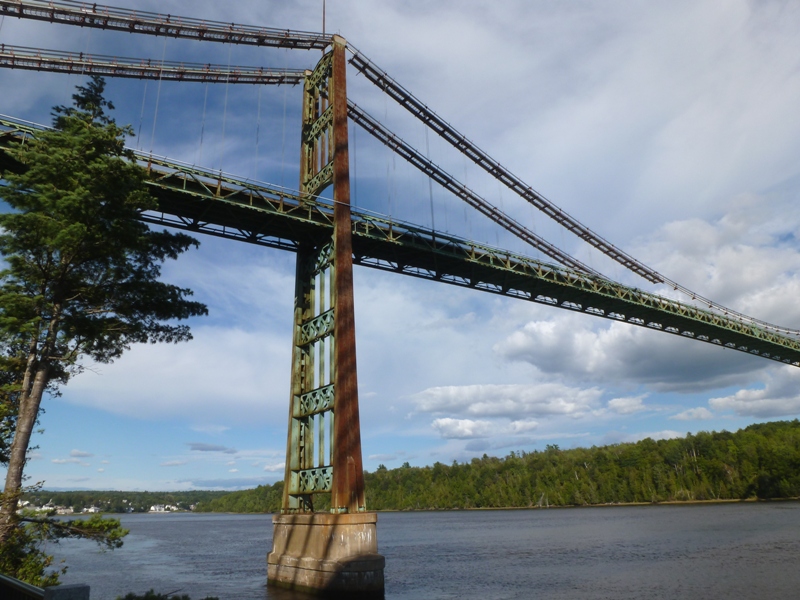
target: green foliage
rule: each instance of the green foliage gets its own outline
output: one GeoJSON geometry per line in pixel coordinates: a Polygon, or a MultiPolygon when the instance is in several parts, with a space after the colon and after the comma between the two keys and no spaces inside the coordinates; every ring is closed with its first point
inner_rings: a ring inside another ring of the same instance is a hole
{"type": "Polygon", "coordinates": [[[58,584],[59,575],[65,573],[67,567],[63,566],[54,571],[47,570],[52,566],[53,558],[42,550],[43,539],[33,527],[21,525],[12,529],[9,536],[4,543],[0,544],[0,573],[40,587],[48,587],[58,584]]]}
{"type": "Polygon", "coordinates": [[[7,186],[0,188],[0,197],[15,210],[0,215],[0,251],[8,266],[0,275],[0,330],[10,338],[20,340],[20,351],[43,347],[54,332],[50,377],[64,379],[80,354],[104,363],[115,359],[134,342],[175,342],[191,338],[187,326],[164,322],[207,313],[204,305],[186,300],[191,291],[159,281],[161,263],[168,258],[174,259],[197,242],[187,235],[152,231],[137,218],[142,211],[157,207],[145,186],[145,171],[134,162],[132,153],[124,148],[125,137],[133,133],[130,127],[119,127],[102,112],[102,79],[95,79],[75,97],[78,108],[60,108],[55,130],[43,132],[12,152],[27,169],[20,174],[6,173],[7,186]]]}
{"type": "MultiPolygon", "coordinates": [[[[272,513],[280,511],[283,494],[283,481],[271,485],[259,486],[255,489],[225,493],[213,499],[199,503],[195,510],[199,512],[260,513],[272,513]]],[[[322,509],[322,504],[317,508],[322,509]]]]}
{"type": "Polygon", "coordinates": [[[655,441],[649,438],[636,443],[564,450],[549,444],[543,452],[513,452],[504,458],[484,456],[469,463],[449,466],[437,463],[431,467],[380,470],[366,475],[367,504],[370,509],[387,510],[522,507],[705,500],[800,497],[800,421],[754,424],[738,432],[700,433],[677,439],[655,441]]]}
{"type": "Polygon", "coordinates": [[[67,567],[62,565],[54,570],[49,570],[53,564],[53,557],[41,549],[48,543],[56,543],[60,540],[70,538],[86,539],[94,541],[104,549],[113,549],[122,546],[122,539],[130,532],[122,527],[119,520],[104,518],[99,515],[94,515],[88,519],[61,520],[45,517],[23,515],[11,531],[9,536],[0,546],[0,572],[39,587],[58,585],[60,575],[66,572],[67,567]]]}

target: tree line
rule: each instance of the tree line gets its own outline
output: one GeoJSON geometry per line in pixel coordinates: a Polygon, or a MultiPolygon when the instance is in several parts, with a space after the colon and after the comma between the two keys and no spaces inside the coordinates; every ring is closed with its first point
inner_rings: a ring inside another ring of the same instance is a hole
{"type": "Polygon", "coordinates": [[[105,513],[131,513],[148,512],[154,505],[173,506],[180,510],[189,510],[199,502],[208,502],[227,494],[228,492],[199,490],[170,492],[128,491],[57,491],[35,490],[24,493],[22,499],[31,504],[25,506],[40,507],[51,506],[72,508],[74,512],[79,513],[85,509],[96,508],[105,513]]]}
{"type": "MultiPolygon", "coordinates": [[[[431,466],[388,469],[382,465],[374,472],[365,474],[367,505],[370,510],[410,510],[561,506],[626,503],[794,498],[800,496],[800,420],[754,424],[736,432],[702,432],[668,440],[645,439],[638,442],[562,450],[556,445],[548,445],[543,451],[513,452],[501,458],[484,455],[469,462],[446,465],[438,462],[431,466]]],[[[280,510],[283,481],[249,490],[229,493],[197,504],[196,510],[219,512],[276,512],[280,510]]],[[[320,498],[317,510],[325,510],[324,498],[320,498]]]]}

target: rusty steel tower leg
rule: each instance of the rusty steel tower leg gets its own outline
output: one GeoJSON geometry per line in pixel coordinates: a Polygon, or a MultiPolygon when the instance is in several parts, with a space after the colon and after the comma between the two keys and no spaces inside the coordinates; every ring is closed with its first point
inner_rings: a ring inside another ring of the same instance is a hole
{"type": "Polygon", "coordinates": [[[350,594],[375,594],[382,598],[384,558],[377,553],[376,514],[366,512],[359,420],[352,263],[345,41],[334,35],[332,50],[324,56],[313,72],[307,72],[304,88],[300,187],[306,202],[315,202],[320,191],[333,184],[333,236],[300,244],[297,257],[291,388],[284,494],[281,514],[274,517],[273,551],[268,555],[268,583],[313,591],[341,591],[350,594]],[[314,497],[323,493],[330,493],[330,511],[315,512],[314,497]]]}

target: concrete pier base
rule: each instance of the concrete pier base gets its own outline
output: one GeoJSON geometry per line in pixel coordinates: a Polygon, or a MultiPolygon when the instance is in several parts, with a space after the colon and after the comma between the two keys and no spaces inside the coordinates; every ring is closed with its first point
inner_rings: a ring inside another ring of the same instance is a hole
{"type": "Polygon", "coordinates": [[[330,514],[326,513],[290,514],[273,516],[273,551],[267,556],[268,584],[283,587],[328,595],[345,593],[348,597],[371,598],[382,598],[384,593],[384,557],[377,553],[377,513],[330,514]]]}

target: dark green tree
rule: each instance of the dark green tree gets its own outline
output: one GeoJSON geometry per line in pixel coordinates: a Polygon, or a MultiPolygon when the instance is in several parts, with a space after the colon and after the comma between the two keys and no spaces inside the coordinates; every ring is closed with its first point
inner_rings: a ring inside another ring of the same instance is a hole
{"type": "Polygon", "coordinates": [[[13,157],[23,167],[19,172],[2,175],[8,185],[0,187],[0,196],[12,209],[0,217],[0,253],[6,264],[0,275],[0,341],[5,369],[18,369],[2,389],[13,399],[14,429],[8,453],[8,467],[0,514],[0,544],[8,540],[19,524],[16,513],[27,452],[44,394],[67,382],[70,376],[80,371],[82,361],[112,362],[134,343],[179,342],[191,339],[189,328],[174,321],[208,313],[205,305],[188,299],[192,291],[160,281],[161,264],[167,259],[174,259],[198,242],[186,235],[152,230],[138,219],[142,212],[156,207],[156,202],[146,189],[146,171],[135,162],[133,154],[123,146],[126,137],[134,134],[129,126],[119,126],[105,113],[114,107],[103,98],[104,80],[95,77],[85,86],[78,86],[73,107],[55,107],[54,128],[12,148],[13,157]]]}

